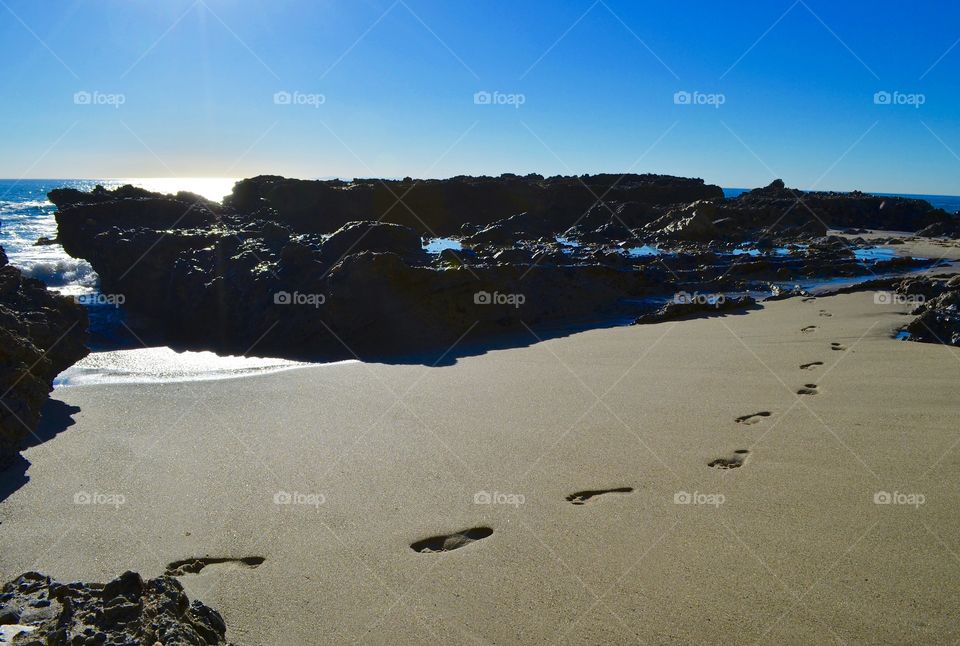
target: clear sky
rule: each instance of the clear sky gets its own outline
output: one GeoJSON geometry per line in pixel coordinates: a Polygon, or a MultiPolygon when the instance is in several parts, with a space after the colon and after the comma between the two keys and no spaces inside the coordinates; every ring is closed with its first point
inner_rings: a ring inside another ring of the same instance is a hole
{"type": "Polygon", "coordinates": [[[700,177],[723,186],[753,187],[782,176],[790,186],[960,195],[960,3],[949,1],[851,0],[683,1],[587,0],[0,0],[0,51],[3,73],[0,108],[0,178],[242,176],[269,173],[300,177],[381,176],[447,177],[455,174],[653,172],[700,177]]]}

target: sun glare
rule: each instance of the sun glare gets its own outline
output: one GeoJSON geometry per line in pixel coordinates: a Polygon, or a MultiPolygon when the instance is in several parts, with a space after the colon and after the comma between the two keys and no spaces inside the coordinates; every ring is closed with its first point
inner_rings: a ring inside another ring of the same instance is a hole
{"type": "Polygon", "coordinates": [[[120,181],[124,183],[129,183],[152,191],[164,193],[175,193],[181,191],[191,192],[202,196],[210,200],[221,201],[223,197],[231,193],[233,186],[239,178],[197,177],[163,177],[159,178],[130,178],[120,181]]]}

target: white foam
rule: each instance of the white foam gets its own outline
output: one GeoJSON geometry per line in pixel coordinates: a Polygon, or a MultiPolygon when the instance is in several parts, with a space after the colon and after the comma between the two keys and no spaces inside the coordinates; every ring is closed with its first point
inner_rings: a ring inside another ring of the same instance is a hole
{"type": "Polygon", "coordinates": [[[63,258],[39,259],[32,260],[15,257],[14,261],[25,276],[41,280],[50,288],[69,288],[81,291],[91,291],[97,286],[98,276],[89,263],[83,259],[63,258]]]}
{"type": "Polygon", "coordinates": [[[232,356],[221,356],[211,352],[177,352],[167,346],[141,349],[95,352],[60,374],[53,383],[57,387],[127,383],[160,383],[217,380],[259,375],[318,365],[310,363],[271,358],[232,356]]]}

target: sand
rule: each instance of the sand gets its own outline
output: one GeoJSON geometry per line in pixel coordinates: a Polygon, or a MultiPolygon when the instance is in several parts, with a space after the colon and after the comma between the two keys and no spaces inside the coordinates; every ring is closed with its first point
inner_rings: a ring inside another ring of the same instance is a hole
{"type": "Polygon", "coordinates": [[[876,304],[872,291],[848,295],[772,302],[749,314],[584,332],[532,345],[461,358],[445,367],[349,363],[222,381],[64,387],[54,392],[55,407],[71,406],[73,425],[25,452],[29,479],[0,504],[0,572],[6,580],[25,570],[40,570],[59,579],[106,580],[129,568],[156,577],[172,562],[198,557],[226,558],[180,578],[192,596],[220,610],[236,644],[415,643],[953,643],[960,639],[960,521],[956,475],[960,466],[960,349],[893,340],[893,331],[910,320],[902,303],[876,304]],[[470,530],[446,541],[456,550],[416,552],[411,543],[470,530]],[[707,466],[718,459],[742,464],[728,469],[707,466]]]}

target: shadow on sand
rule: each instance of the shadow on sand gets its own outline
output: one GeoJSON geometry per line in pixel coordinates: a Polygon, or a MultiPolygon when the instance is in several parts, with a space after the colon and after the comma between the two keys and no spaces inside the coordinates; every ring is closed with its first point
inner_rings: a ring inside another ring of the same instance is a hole
{"type": "MultiPolygon", "coordinates": [[[[51,439],[74,424],[73,415],[80,411],[79,407],[70,405],[53,398],[47,400],[42,410],[40,422],[34,434],[29,437],[23,448],[24,450],[51,439]]],[[[19,453],[8,467],[0,471],[0,502],[5,500],[22,486],[28,482],[29,478],[26,473],[31,463],[19,453]]]]}
{"type": "MultiPolygon", "coordinates": [[[[595,320],[571,324],[533,327],[527,330],[496,335],[480,334],[474,338],[468,333],[453,347],[443,350],[417,352],[408,354],[372,355],[354,355],[342,356],[337,359],[358,359],[364,362],[394,365],[422,365],[430,367],[445,367],[455,365],[459,359],[483,355],[492,351],[529,347],[541,342],[570,336],[580,333],[595,330],[630,326],[637,317],[633,315],[623,318],[595,320]]],[[[758,303],[738,309],[693,313],[682,317],[637,325],[668,325],[679,322],[705,318],[722,318],[730,316],[741,316],[763,308],[758,303]]],[[[329,358],[318,359],[314,357],[301,359],[307,361],[329,362],[329,358]]]]}

